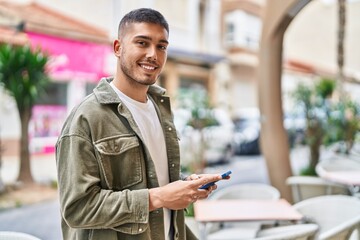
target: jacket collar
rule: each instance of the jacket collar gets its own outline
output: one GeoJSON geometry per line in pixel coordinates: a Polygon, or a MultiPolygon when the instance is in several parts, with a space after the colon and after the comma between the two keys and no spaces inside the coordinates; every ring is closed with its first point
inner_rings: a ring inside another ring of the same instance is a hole
{"type": "MultiPolygon", "coordinates": [[[[96,87],[93,91],[100,104],[106,104],[121,103],[121,101],[116,93],[109,84],[113,79],[113,77],[109,77],[105,78],[102,78],[98,85],[96,87]]],[[[151,85],[149,88],[148,93],[151,95],[155,95],[160,96],[165,94],[166,93],[165,89],[160,87],[156,85],[151,85]]]]}

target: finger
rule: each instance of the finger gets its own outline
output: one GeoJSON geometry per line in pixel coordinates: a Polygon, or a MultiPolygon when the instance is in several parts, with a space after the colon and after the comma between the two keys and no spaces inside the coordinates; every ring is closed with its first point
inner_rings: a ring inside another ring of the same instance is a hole
{"type": "Polygon", "coordinates": [[[200,178],[197,174],[191,174],[188,178],[191,180],[196,180],[200,178]]]}
{"type": "Polygon", "coordinates": [[[192,194],[191,199],[192,202],[196,202],[197,200],[201,198],[200,196],[196,194],[192,194]]]}
{"type": "Polygon", "coordinates": [[[202,176],[201,178],[194,180],[191,182],[191,186],[195,188],[198,188],[203,185],[207,183],[217,181],[221,179],[221,176],[219,175],[208,175],[206,176],[202,176]]]}

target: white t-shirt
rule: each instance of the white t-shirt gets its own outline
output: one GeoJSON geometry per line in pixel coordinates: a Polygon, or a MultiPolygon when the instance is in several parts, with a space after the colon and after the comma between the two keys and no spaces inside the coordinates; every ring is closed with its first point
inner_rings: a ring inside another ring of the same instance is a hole
{"type": "MultiPolygon", "coordinates": [[[[145,103],[139,102],[129,97],[116,88],[112,81],[110,84],[122,101],[130,111],[135,121],[139,128],[143,138],[145,144],[150,154],[155,166],[156,173],[160,187],[169,183],[169,177],[167,156],[164,135],[153,101],[149,100],[145,103]]],[[[171,239],[169,237],[170,231],[171,213],[170,209],[164,208],[164,222],[166,239],[171,239]]]]}

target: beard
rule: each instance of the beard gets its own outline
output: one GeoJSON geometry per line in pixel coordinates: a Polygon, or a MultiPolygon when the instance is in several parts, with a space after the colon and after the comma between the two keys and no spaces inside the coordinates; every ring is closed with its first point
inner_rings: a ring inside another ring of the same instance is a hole
{"type": "Polygon", "coordinates": [[[121,61],[120,64],[120,68],[127,80],[130,84],[139,84],[147,86],[153,85],[155,83],[159,76],[158,75],[156,76],[144,73],[139,70],[136,69],[138,68],[142,68],[135,63],[129,64],[125,61],[121,61]]]}

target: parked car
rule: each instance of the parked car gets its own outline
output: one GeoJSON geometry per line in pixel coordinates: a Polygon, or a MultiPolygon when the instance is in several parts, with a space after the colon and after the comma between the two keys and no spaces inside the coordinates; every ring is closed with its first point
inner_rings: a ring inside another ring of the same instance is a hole
{"type": "Polygon", "coordinates": [[[256,108],[242,108],[236,110],[233,115],[233,121],[235,125],[234,142],[234,155],[258,155],[261,153],[260,146],[260,133],[261,129],[260,116],[260,111],[256,108]]]}
{"type": "MultiPolygon", "coordinates": [[[[260,139],[261,128],[260,117],[260,113],[258,108],[242,108],[236,110],[233,115],[233,121],[235,125],[234,150],[234,155],[257,155],[261,154],[260,139]]],[[[288,112],[284,114],[284,127],[288,134],[290,148],[296,144],[304,142],[306,123],[305,117],[300,114],[288,112]]]]}
{"type": "Polygon", "coordinates": [[[175,123],[180,141],[180,151],[182,164],[186,165],[198,158],[204,158],[207,165],[223,162],[229,162],[233,154],[233,139],[235,126],[227,112],[220,109],[212,109],[211,112],[214,120],[213,125],[203,128],[202,130],[196,129],[189,124],[192,117],[190,111],[185,109],[176,109],[174,112],[174,123],[175,123]],[[203,143],[204,145],[204,155],[200,156],[201,152],[200,150],[203,143]]]}

